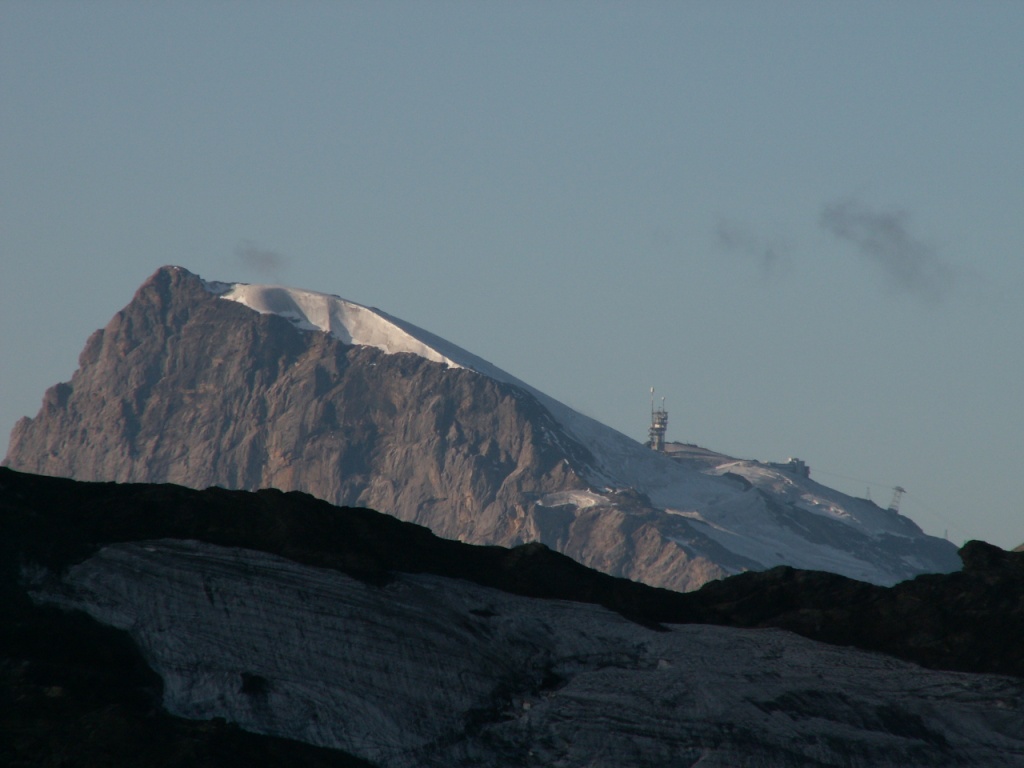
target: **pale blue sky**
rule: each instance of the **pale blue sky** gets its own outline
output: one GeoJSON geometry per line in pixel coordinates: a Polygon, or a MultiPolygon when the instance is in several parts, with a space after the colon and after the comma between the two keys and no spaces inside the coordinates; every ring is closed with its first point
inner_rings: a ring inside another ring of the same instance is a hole
{"type": "Polygon", "coordinates": [[[0,2],[0,434],[38,410],[44,388],[70,377],[87,336],[129,301],[136,287],[161,264],[180,264],[209,279],[288,283],[378,307],[458,343],[551,395],[639,439],[645,439],[652,384],[670,411],[669,437],[752,459],[804,458],[821,482],[887,504],[896,483],[907,488],[902,510],[930,533],[1012,547],[1024,541],[1024,497],[1020,492],[1024,413],[1024,2],[873,2],[471,3],[0,2]]]}

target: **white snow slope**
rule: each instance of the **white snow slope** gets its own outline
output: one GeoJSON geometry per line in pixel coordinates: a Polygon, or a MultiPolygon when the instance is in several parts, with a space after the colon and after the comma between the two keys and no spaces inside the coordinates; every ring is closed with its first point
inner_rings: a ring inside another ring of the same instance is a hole
{"type": "Polygon", "coordinates": [[[929,540],[933,549],[936,543],[907,518],[883,510],[867,500],[852,498],[807,479],[756,461],[739,461],[723,455],[721,466],[689,466],[675,461],[553,399],[479,357],[435,335],[381,311],[328,294],[279,286],[203,281],[210,292],[258,311],[287,317],[300,330],[326,332],[347,344],[371,346],[390,354],[411,353],[440,364],[468,369],[527,391],[546,407],[565,432],[593,454],[595,462],[581,471],[592,493],[579,507],[594,505],[595,494],[606,499],[611,490],[631,488],[646,494],[655,508],[679,517],[729,551],[765,569],[782,564],[805,569],[825,570],[880,584],[892,584],[914,573],[936,569],[914,555],[901,556],[899,567],[887,567],[869,553],[873,546],[847,547],[822,528],[816,535],[803,522],[781,521],[779,508],[766,508],[765,494],[785,505],[783,517],[801,509],[809,520],[818,517],[843,524],[884,549],[893,538],[929,540]],[[751,487],[724,475],[744,477],[751,487]]]}

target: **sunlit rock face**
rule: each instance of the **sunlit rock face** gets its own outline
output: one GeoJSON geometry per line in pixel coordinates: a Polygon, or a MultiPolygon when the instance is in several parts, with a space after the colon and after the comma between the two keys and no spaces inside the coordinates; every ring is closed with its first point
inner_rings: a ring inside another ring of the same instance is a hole
{"type": "Polygon", "coordinates": [[[924,572],[947,572],[960,567],[952,544],[923,534],[912,521],[772,466],[704,452],[715,461],[676,462],[565,406],[470,353],[387,314],[325,294],[273,287],[207,282],[179,267],[164,267],[151,277],[127,306],[87,342],[72,380],[49,389],[38,415],[15,426],[5,464],[23,471],[97,481],[172,482],[194,487],[301,490],[339,505],[367,506],[462,541],[510,546],[537,540],[601,571],[654,585],[687,591],[728,574],[782,565],[828,571],[879,584],[891,584],[924,572]]]}
{"type": "Polygon", "coordinates": [[[39,567],[24,575],[35,600],[83,610],[102,622],[128,631],[164,684],[164,703],[169,712],[190,718],[222,717],[249,730],[345,750],[381,766],[671,766],[686,765],[847,766],[1024,765],[1024,684],[1013,678],[931,671],[879,655],[816,643],[779,630],[740,630],[699,625],[671,625],[658,632],[594,605],[519,597],[460,580],[431,575],[395,574],[387,583],[372,583],[254,551],[189,541],[157,540],[110,545],[58,576],[39,567]]]}

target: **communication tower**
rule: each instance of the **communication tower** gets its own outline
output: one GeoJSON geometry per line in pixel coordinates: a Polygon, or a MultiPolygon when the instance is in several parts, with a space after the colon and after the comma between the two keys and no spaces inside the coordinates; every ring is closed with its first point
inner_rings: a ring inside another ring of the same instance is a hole
{"type": "Polygon", "coordinates": [[[656,408],[654,398],[654,389],[652,386],[651,391],[651,424],[649,430],[649,440],[648,444],[651,449],[660,452],[664,452],[665,448],[665,434],[667,429],[668,417],[668,413],[664,405],[666,399],[662,398],[660,407],[656,408]]]}
{"type": "Polygon", "coordinates": [[[888,509],[888,511],[898,514],[900,503],[902,496],[906,491],[902,486],[895,486],[893,489],[894,493],[888,509]]]}

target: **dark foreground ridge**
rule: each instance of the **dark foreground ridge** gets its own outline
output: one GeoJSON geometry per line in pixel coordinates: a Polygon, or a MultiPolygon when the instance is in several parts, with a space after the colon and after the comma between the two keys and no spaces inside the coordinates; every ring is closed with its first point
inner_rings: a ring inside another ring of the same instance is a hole
{"type": "Polygon", "coordinates": [[[206,765],[277,765],[328,766],[369,765],[347,754],[246,733],[221,721],[198,722],[172,718],[159,708],[161,680],[151,672],[126,635],[80,615],[33,604],[18,583],[22,569],[41,566],[60,573],[109,544],[157,539],[187,539],[272,553],[306,565],[335,569],[373,585],[386,585],[395,573],[426,573],[465,580],[519,595],[600,604],[654,630],[667,624],[704,623],[735,627],[777,627],[820,641],[884,653],[931,668],[1024,677],[1024,553],[1010,553],[978,541],[961,549],[964,570],[950,574],[925,575],[887,589],[826,573],[781,568],[736,576],[685,594],[650,587],[596,572],[538,544],[512,548],[473,546],[439,538],[425,528],[365,509],[336,507],[300,492],[195,490],[173,485],[90,483],[26,474],[0,467],[0,696],[0,763],[7,765],[64,765],[69,755],[78,755],[75,764],[206,765]]]}
{"type": "MultiPolygon", "coordinates": [[[[118,486],[114,484],[88,484],[22,474],[0,467],[0,764],[8,768],[40,768],[110,766],[145,766],[151,768],[276,768],[285,764],[297,768],[373,768],[373,764],[352,755],[291,740],[247,732],[223,720],[196,721],[170,716],[161,707],[162,684],[125,632],[103,625],[84,614],[33,604],[18,583],[19,567],[32,562],[68,565],[110,542],[149,537],[146,531],[168,530],[168,518],[176,514],[174,503],[198,502],[194,511],[198,517],[213,504],[179,494],[174,486],[118,486]]],[[[203,530],[184,516],[176,531],[203,530]]],[[[210,521],[215,537],[218,524],[214,516],[210,521]]]]}
{"type": "Polygon", "coordinates": [[[268,552],[308,565],[335,569],[369,583],[386,584],[393,572],[426,573],[465,580],[519,595],[599,604],[641,624],[706,623],[735,627],[773,627],[789,630],[815,640],[885,653],[935,669],[1024,676],[1024,648],[1017,640],[1024,635],[1024,555],[972,540],[959,551],[965,567],[955,573],[923,575],[888,589],[828,573],[779,567],[763,572],[749,572],[709,584],[695,593],[677,593],[610,576],[583,566],[537,543],[511,548],[470,545],[437,537],[425,528],[366,509],[337,507],[300,492],[196,490],[169,484],[88,483],[31,475],[0,467],[0,535],[10,580],[16,563],[36,563],[59,572],[111,543],[163,538],[189,539],[268,552]]]}

